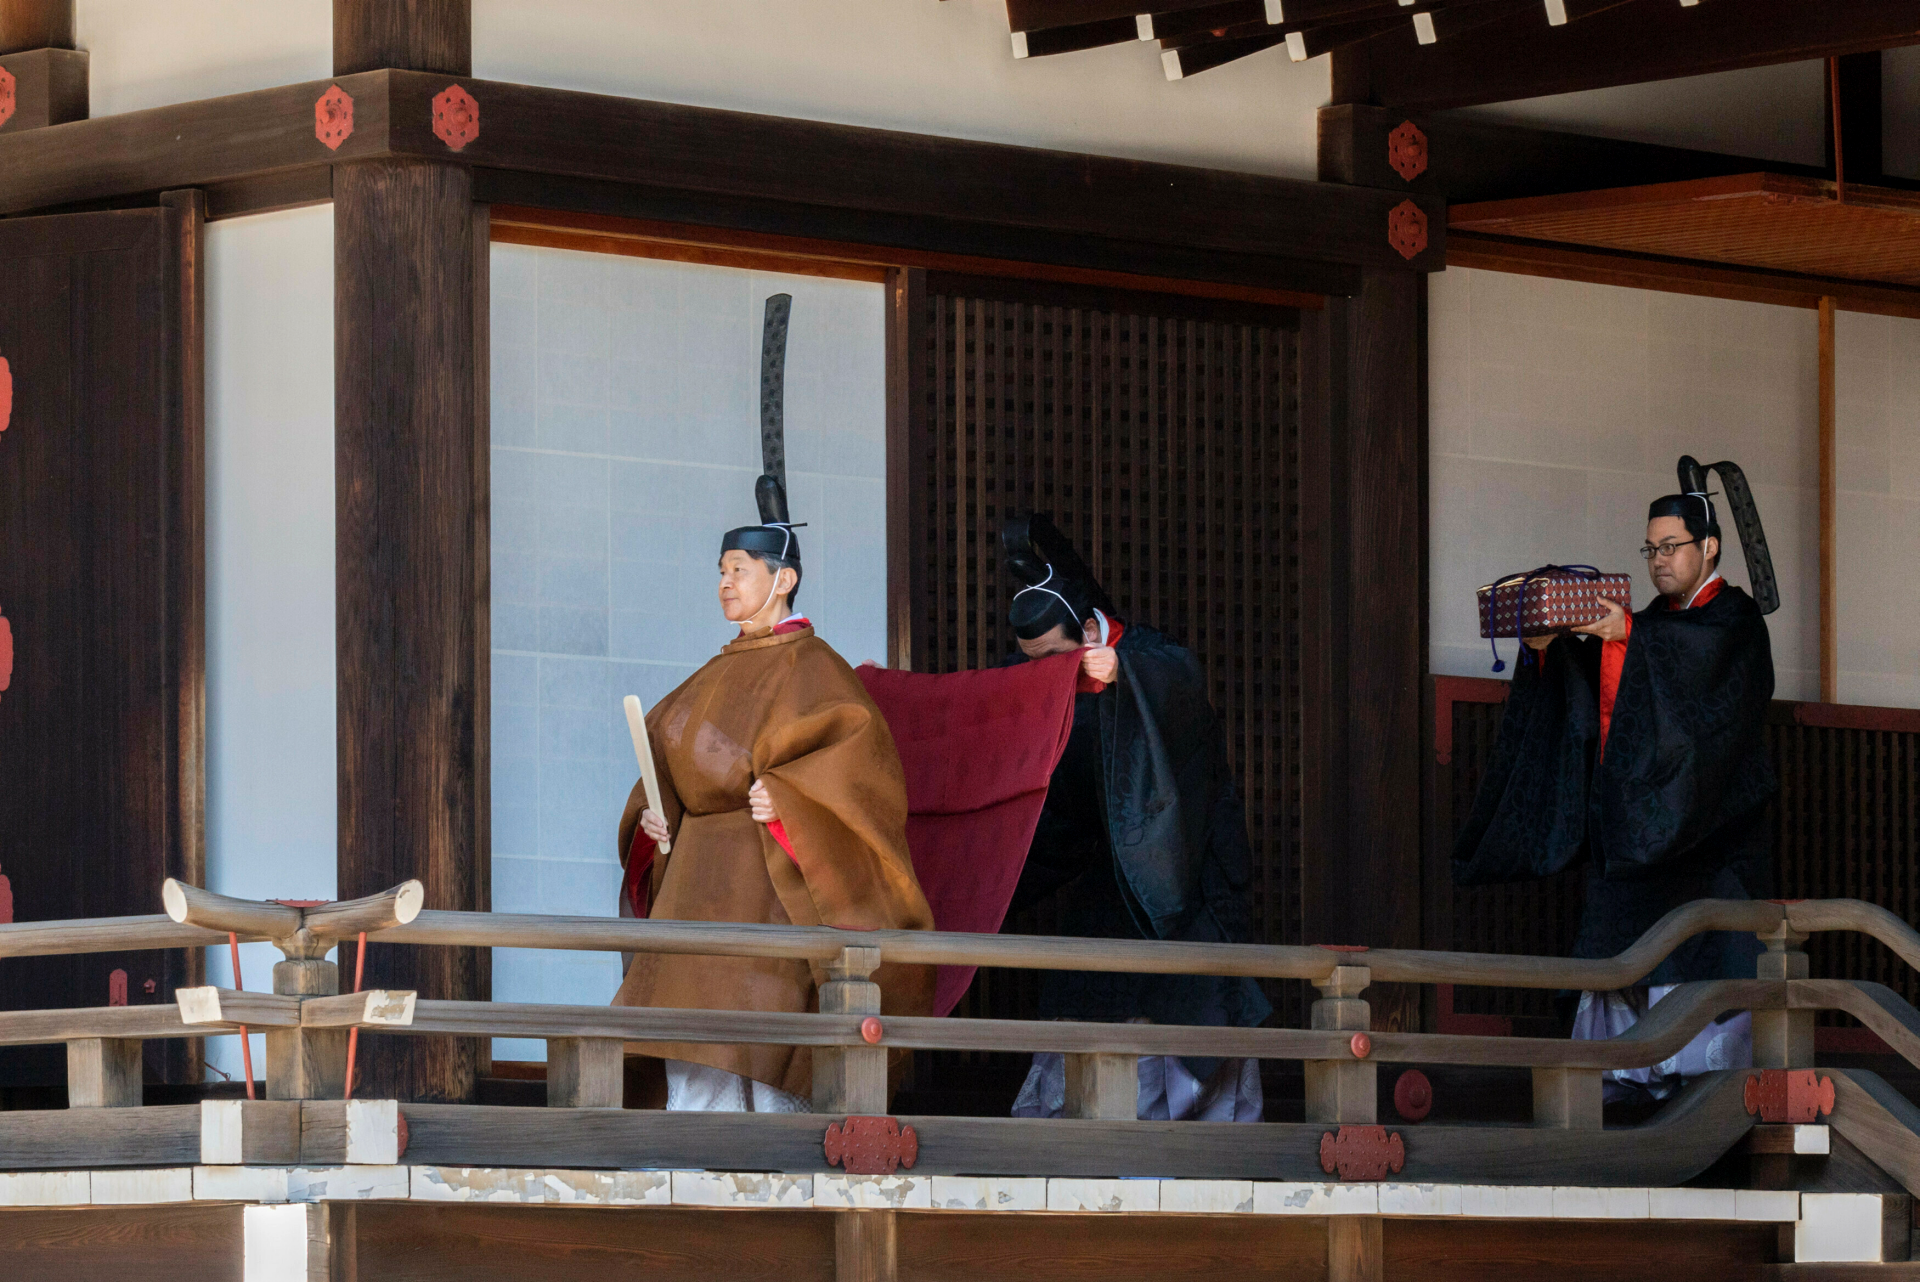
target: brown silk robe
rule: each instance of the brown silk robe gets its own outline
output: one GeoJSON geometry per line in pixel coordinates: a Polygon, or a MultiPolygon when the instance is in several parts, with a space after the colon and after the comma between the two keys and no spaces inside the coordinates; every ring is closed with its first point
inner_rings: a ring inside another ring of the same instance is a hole
{"type": "MultiPolygon", "coordinates": [[[[933,920],[912,868],[905,837],[907,802],[902,769],[890,729],[850,667],[808,627],[787,634],[761,634],[734,641],[651,710],[647,719],[672,849],[651,866],[650,918],[832,926],[853,929],[930,929],[933,920]],[[796,853],[792,858],[749,812],[748,789],[762,779],[796,853]]],[[[802,960],[639,953],[614,1001],[615,1005],[797,1012],[817,1011],[819,972],[802,960]]],[[[716,1067],[810,1098],[812,1054],[804,1046],[629,1043],[629,1051],[716,1067]]],[[[933,967],[884,964],[874,977],[882,987],[882,1014],[925,1015],[932,1011],[933,967]]],[[[618,831],[622,862],[628,859],[646,796],[636,781],[618,831]]]]}

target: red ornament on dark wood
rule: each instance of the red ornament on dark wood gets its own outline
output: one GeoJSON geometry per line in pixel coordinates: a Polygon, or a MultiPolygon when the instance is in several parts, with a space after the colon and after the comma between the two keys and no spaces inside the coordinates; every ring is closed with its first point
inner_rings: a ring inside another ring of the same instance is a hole
{"type": "Polygon", "coordinates": [[[337,85],[332,85],[315,103],[315,131],[317,139],[334,151],[354,132],[354,101],[337,85]]]}
{"type": "Polygon", "coordinates": [[[128,1005],[128,973],[123,969],[116,968],[109,974],[109,1006],[123,1007],[128,1005]]]}
{"type": "Polygon", "coordinates": [[[1390,166],[1407,182],[1411,182],[1428,168],[1428,140],[1422,131],[1409,120],[1394,129],[1388,136],[1388,158],[1390,166]]]}
{"type": "Polygon", "coordinates": [[[13,382],[9,363],[5,357],[0,357],[0,432],[4,432],[9,427],[13,398],[13,382]]]}
{"type": "Polygon", "coordinates": [[[459,85],[451,85],[432,100],[433,118],[433,131],[451,150],[460,151],[479,134],[479,109],[476,100],[459,85]]]}
{"type": "Polygon", "coordinates": [[[918,1143],[916,1131],[910,1126],[903,1126],[893,1117],[856,1116],[828,1126],[823,1141],[823,1152],[829,1166],[841,1166],[848,1174],[891,1174],[901,1167],[911,1169],[917,1160],[918,1143]]]}
{"type": "Polygon", "coordinates": [[[1396,1081],[1393,1098],[1396,1111],[1407,1121],[1417,1122],[1429,1115],[1433,1102],[1433,1090],[1429,1079],[1419,1069],[1409,1069],[1402,1073],[1396,1081]]]}
{"type": "Polygon", "coordinates": [[[1821,1077],[1813,1069],[1799,1070],[1767,1069],[1747,1078],[1744,1089],[1744,1103],[1748,1114],[1757,1114],[1764,1123],[1812,1124],[1818,1117],[1832,1112],[1836,1099],[1831,1077],[1821,1077]]]}
{"type": "MultiPolygon", "coordinates": [[[[0,614],[0,692],[4,692],[9,688],[14,659],[14,646],[10,620],[0,614]]],[[[6,896],[9,909],[11,905],[10,891],[6,896]]],[[[11,917],[0,920],[10,921],[11,917]]]]}
{"type": "Polygon", "coordinates": [[[1399,1135],[1388,1133],[1383,1126],[1340,1126],[1337,1132],[1324,1132],[1320,1147],[1320,1158],[1323,1171],[1345,1180],[1383,1180],[1389,1172],[1398,1173],[1403,1169],[1405,1161],[1404,1143],[1399,1135]]]}
{"type": "MultiPolygon", "coordinates": [[[[11,924],[14,920],[14,901],[10,878],[0,873],[0,924],[11,924]]],[[[4,625],[5,620],[0,618],[0,625],[4,625]]],[[[0,681],[0,687],[4,687],[4,681],[0,681]]]]}
{"type": "Polygon", "coordinates": [[[1405,258],[1411,260],[1428,247],[1428,228],[1426,214],[1415,204],[1409,200],[1402,202],[1391,210],[1388,217],[1388,239],[1393,248],[1405,258]]]}
{"type": "Polygon", "coordinates": [[[0,67],[0,126],[4,126],[15,113],[17,105],[17,84],[14,76],[3,67],[0,67]]]}

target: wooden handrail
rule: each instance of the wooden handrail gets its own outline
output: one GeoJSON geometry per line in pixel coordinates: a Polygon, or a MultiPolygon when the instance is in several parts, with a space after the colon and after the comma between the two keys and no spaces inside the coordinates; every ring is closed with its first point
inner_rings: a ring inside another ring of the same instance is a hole
{"type": "MultiPolygon", "coordinates": [[[[228,943],[226,933],[178,923],[163,914],[89,919],[73,919],[0,924],[0,958],[164,949],[221,945],[228,943]]],[[[241,942],[250,942],[260,937],[241,932],[241,942]]]]}
{"type": "Polygon", "coordinates": [[[1848,931],[1869,935],[1884,944],[1912,968],[1920,971],[1920,934],[1901,918],[1884,907],[1855,899],[1793,901],[1784,905],[1787,924],[1793,929],[1804,934],[1834,931],[1848,931]]]}
{"type": "Polygon", "coordinates": [[[361,932],[372,933],[414,921],[424,904],[424,885],[415,878],[373,896],[303,907],[271,901],[246,900],[220,895],[169,877],[162,886],[163,905],[171,921],[223,932],[284,941],[300,936],[311,944],[353,937],[361,932]]]}

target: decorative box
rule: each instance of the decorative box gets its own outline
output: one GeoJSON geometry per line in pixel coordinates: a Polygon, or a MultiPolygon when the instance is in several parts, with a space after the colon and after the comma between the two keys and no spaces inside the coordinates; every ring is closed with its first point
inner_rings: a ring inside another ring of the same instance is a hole
{"type": "Polygon", "coordinates": [[[1600,620],[1607,614],[1601,600],[1610,599],[1631,611],[1631,575],[1603,573],[1589,566],[1549,566],[1504,577],[1477,590],[1482,638],[1539,636],[1562,632],[1600,620]]]}

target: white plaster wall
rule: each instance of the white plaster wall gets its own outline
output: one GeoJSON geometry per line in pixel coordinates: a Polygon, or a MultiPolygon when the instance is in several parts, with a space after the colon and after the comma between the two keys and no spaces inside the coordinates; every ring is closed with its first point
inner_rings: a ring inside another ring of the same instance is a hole
{"type": "Polygon", "coordinates": [[[1155,43],[1139,42],[1047,58],[1014,60],[1001,0],[587,0],[475,0],[474,71],[489,78],[911,131],[1308,178],[1315,176],[1316,110],[1330,95],[1327,58],[1295,65],[1277,48],[1181,82],[1166,82],[1155,43]]]}
{"type": "MultiPolygon", "coordinates": [[[[335,604],[333,370],[333,219],[330,205],[215,223],[207,228],[207,655],[208,883],[214,891],[246,898],[333,899],[336,891],[335,604]]],[[[268,989],[276,950],[265,943],[243,946],[243,978],[250,989],[268,989]]],[[[211,1061],[237,1076],[240,1057],[236,1038],[209,1040],[211,1061]]],[[[208,958],[209,983],[232,985],[227,949],[211,949],[208,958]]],[[[264,1073],[260,1039],[255,1038],[255,1072],[264,1073]]]]}
{"type": "MultiPolygon", "coordinates": [[[[1479,638],[1474,588],[1500,575],[1546,563],[1585,563],[1635,574],[1637,607],[1654,595],[1636,551],[1643,540],[1646,502],[1675,488],[1674,462],[1681,453],[1740,463],[1754,489],[1784,601],[1769,621],[1780,698],[1818,698],[1817,323],[1814,312],[1455,268],[1431,278],[1430,313],[1430,665],[1435,674],[1491,676],[1488,644],[1479,638]]],[[[1912,554],[1920,545],[1920,323],[1841,313],[1836,334],[1840,476],[1840,699],[1852,703],[1920,707],[1920,563],[1912,554]]],[[[1729,546],[1722,568],[1731,582],[1748,585],[1730,520],[1722,516],[1729,546]]],[[[1511,673],[1514,642],[1502,646],[1511,673]]]]}
{"type": "MultiPolygon", "coordinates": [[[[764,298],[779,291],[793,295],[785,397],[790,498],[806,561],[798,606],[850,663],[885,659],[884,292],[881,285],[499,244],[492,248],[492,654],[493,904],[496,911],[613,916],[619,879],[616,827],[637,773],[620,698],[633,692],[650,708],[736,634],[717,609],[715,564],[723,531],[757,521],[752,485],[759,474],[759,358],[764,298]]],[[[505,1001],[600,1003],[611,998],[621,978],[614,955],[495,949],[494,998],[505,1001]]],[[[544,1043],[497,1040],[500,1059],[542,1059],[544,1043]]]]}
{"type": "Polygon", "coordinates": [[[92,115],[101,116],[322,78],[331,74],[331,0],[76,0],[76,45],[89,52],[92,115]]]}
{"type": "Polygon", "coordinates": [[[1798,164],[1825,164],[1825,62],[1807,61],[1543,97],[1461,110],[1463,116],[1654,144],[1701,149],[1798,164]]]}

